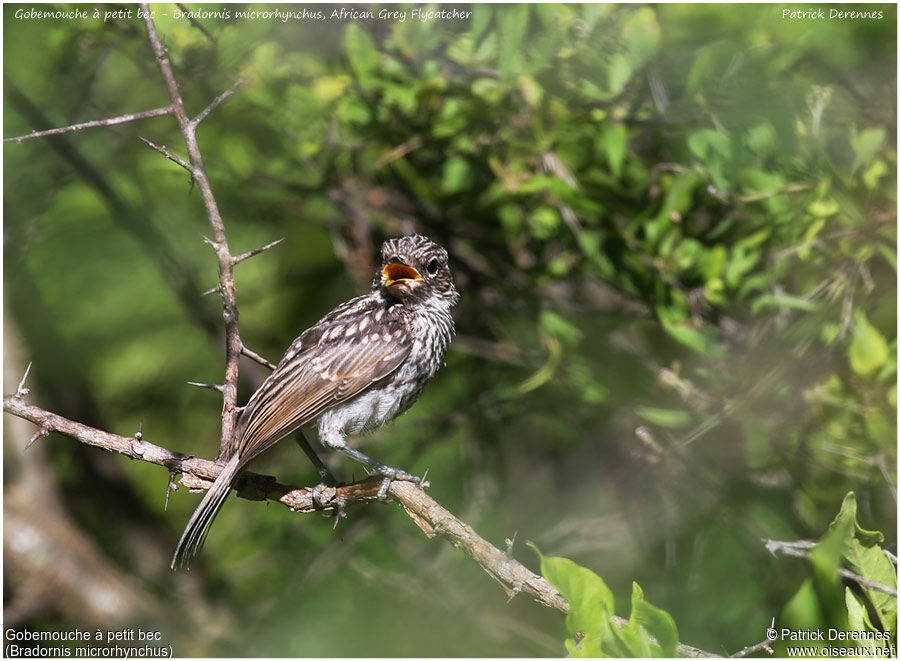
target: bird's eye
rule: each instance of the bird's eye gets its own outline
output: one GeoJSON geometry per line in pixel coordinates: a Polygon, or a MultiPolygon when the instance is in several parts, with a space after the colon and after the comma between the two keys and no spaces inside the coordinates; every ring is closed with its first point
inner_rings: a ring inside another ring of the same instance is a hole
{"type": "Polygon", "coordinates": [[[390,258],[388,263],[402,263],[402,261],[399,257],[395,255],[390,258]]]}
{"type": "Polygon", "coordinates": [[[431,259],[426,266],[426,269],[429,274],[432,275],[436,274],[439,268],[439,262],[435,259],[431,259]]]}

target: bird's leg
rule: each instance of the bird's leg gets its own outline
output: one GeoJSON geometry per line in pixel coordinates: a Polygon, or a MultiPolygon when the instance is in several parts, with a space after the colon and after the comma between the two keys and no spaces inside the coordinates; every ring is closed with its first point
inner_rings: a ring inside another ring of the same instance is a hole
{"type": "MultiPolygon", "coordinates": [[[[402,470],[384,464],[347,445],[335,447],[335,449],[358,461],[385,477],[388,486],[391,480],[401,480],[413,482],[417,484],[421,483],[421,479],[402,470]]],[[[387,489],[383,482],[382,488],[386,494],[387,489]]]]}
{"type": "Polygon", "coordinates": [[[320,426],[320,440],[324,446],[334,449],[358,461],[373,471],[385,477],[380,486],[377,498],[384,501],[391,481],[396,480],[410,481],[416,484],[421,484],[422,480],[402,470],[384,464],[373,459],[362,452],[349,446],[346,442],[345,437],[341,430],[324,428],[324,431],[320,426]]]}
{"type": "MultiPolygon", "coordinates": [[[[336,487],[340,484],[318,456],[301,430],[297,434],[295,438],[297,443],[313,464],[320,475],[322,481],[312,489],[312,497],[314,502],[320,507],[325,507],[325,503],[321,495],[326,486],[336,487]]],[[[342,506],[338,512],[338,519],[343,515],[342,506]]]]}
{"type": "Polygon", "coordinates": [[[335,486],[340,484],[334,477],[322,460],[318,456],[306,438],[302,431],[299,431],[296,437],[296,441],[300,447],[314,465],[322,480],[322,485],[335,486]]]}

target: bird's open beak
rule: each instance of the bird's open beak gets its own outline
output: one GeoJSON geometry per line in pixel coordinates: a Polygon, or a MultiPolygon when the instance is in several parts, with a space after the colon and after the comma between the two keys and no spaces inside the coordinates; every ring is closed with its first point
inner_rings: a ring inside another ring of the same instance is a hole
{"type": "Polygon", "coordinates": [[[392,262],[383,269],[383,275],[385,279],[385,287],[391,287],[409,281],[421,279],[421,276],[417,270],[409,266],[400,263],[392,262]]]}

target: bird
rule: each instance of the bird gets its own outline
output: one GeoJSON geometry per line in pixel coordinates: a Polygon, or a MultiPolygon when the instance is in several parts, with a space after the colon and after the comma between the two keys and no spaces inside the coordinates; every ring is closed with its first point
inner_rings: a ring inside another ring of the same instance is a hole
{"type": "MultiPolygon", "coordinates": [[[[444,363],[445,352],[455,332],[451,311],[459,297],[452,278],[447,251],[426,237],[416,234],[386,240],[381,247],[381,265],[377,270],[370,291],[339,305],[294,340],[274,370],[251,397],[243,410],[233,438],[222,455],[223,468],[193,513],[177,545],[171,564],[172,568],[185,567],[201,549],[212,522],[223,505],[240,471],[251,461],[280,440],[307,425],[316,427],[321,444],[355,459],[385,478],[381,494],[385,493],[390,480],[419,480],[406,472],[379,462],[347,444],[346,437],[381,427],[409,409],[444,363]]],[[[328,470],[319,462],[320,473],[325,476],[328,470]]]]}

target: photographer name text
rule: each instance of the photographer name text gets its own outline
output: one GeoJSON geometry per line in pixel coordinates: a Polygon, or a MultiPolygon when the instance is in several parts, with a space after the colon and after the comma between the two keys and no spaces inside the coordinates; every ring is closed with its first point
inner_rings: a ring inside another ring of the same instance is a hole
{"type": "Polygon", "coordinates": [[[862,11],[831,8],[826,9],[820,8],[811,8],[807,10],[802,10],[782,9],[781,18],[790,20],[801,21],[810,20],[814,21],[821,20],[881,20],[885,17],[883,10],[870,10],[862,11]]]}

